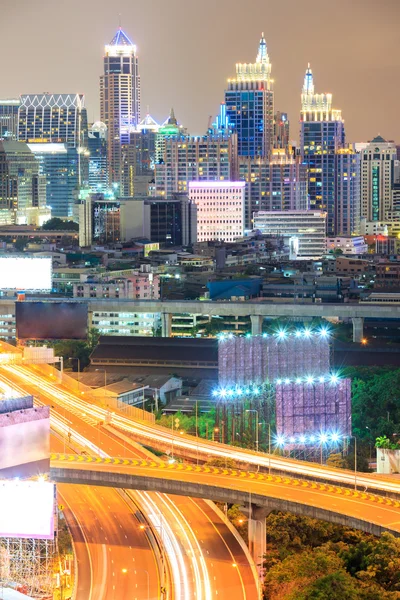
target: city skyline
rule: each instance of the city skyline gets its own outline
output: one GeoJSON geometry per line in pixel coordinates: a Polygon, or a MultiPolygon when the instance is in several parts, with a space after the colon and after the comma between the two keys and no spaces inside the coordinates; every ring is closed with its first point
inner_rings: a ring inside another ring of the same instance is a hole
{"type": "Polygon", "coordinates": [[[0,28],[0,50],[4,55],[13,44],[13,61],[4,61],[3,80],[0,94],[3,98],[46,91],[53,93],[85,93],[89,121],[98,120],[100,111],[98,87],[105,45],[115,34],[120,20],[124,30],[138,47],[142,85],[142,116],[149,105],[150,113],[159,121],[164,121],[173,105],[178,119],[194,135],[205,134],[209,116],[215,117],[223,100],[227,79],[231,77],[237,62],[254,62],[261,32],[264,31],[274,79],[275,109],[288,113],[291,124],[291,139],[299,141],[300,94],[305,70],[310,61],[319,91],[333,94],[335,107],[342,110],[349,142],[372,140],[379,133],[386,139],[400,139],[400,125],[396,119],[397,75],[400,64],[400,41],[395,28],[400,7],[396,0],[386,0],[377,6],[370,2],[337,0],[333,16],[331,3],[323,1],[318,6],[318,14],[306,14],[296,2],[288,1],[284,16],[274,3],[253,2],[250,10],[241,14],[239,1],[223,2],[198,13],[180,0],[172,0],[167,7],[157,0],[149,4],[139,0],[133,8],[126,0],[120,0],[111,7],[102,0],[95,2],[90,0],[83,5],[72,0],[71,10],[79,11],[80,18],[75,20],[74,35],[60,39],[58,29],[50,27],[54,2],[43,0],[31,5],[25,0],[16,8],[9,0],[5,0],[0,28]],[[15,26],[23,40],[28,38],[28,32],[40,30],[46,35],[37,35],[27,54],[25,44],[14,44],[15,26]],[[230,19],[233,14],[240,15],[240,19],[230,19]]]}

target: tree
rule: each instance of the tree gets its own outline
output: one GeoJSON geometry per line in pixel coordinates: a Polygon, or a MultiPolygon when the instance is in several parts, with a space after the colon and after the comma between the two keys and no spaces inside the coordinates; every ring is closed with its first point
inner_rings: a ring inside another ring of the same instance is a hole
{"type": "Polygon", "coordinates": [[[346,468],[347,466],[346,460],[343,457],[341,453],[333,453],[331,454],[330,454],[326,461],[327,466],[333,467],[336,468],[346,468]]]}
{"type": "Polygon", "coordinates": [[[42,225],[41,229],[45,231],[79,231],[79,225],[72,221],[65,221],[57,217],[53,217],[47,221],[42,225]]]}
{"type": "Polygon", "coordinates": [[[24,250],[28,243],[28,240],[21,238],[17,238],[13,244],[15,249],[20,252],[24,251],[24,250]]]}
{"type": "Polygon", "coordinates": [[[319,578],[311,584],[299,594],[294,595],[292,600],[356,600],[359,598],[358,589],[352,577],[343,570],[340,570],[319,578]]]}

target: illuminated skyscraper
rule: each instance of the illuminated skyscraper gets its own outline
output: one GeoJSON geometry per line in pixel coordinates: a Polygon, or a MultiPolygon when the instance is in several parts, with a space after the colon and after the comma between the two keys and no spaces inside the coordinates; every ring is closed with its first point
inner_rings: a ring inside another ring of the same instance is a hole
{"type": "Polygon", "coordinates": [[[320,209],[327,212],[327,233],[335,235],[335,173],[336,151],[344,147],[345,137],[344,125],[341,115],[341,111],[332,108],[332,94],[315,94],[313,75],[309,64],[305,76],[301,99],[301,150],[302,160],[308,165],[308,192],[310,200],[310,206],[312,210],[320,209]]]}
{"type": "Polygon", "coordinates": [[[100,78],[100,103],[101,121],[106,124],[108,133],[108,149],[109,177],[110,183],[121,184],[121,160],[122,147],[129,144],[130,132],[136,129],[140,122],[140,80],[137,51],[136,47],[120,27],[111,42],[105,46],[104,65],[104,73],[100,78]]]}
{"type": "Polygon", "coordinates": [[[20,102],[16,99],[2,100],[0,98],[0,140],[4,139],[7,140],[17,140],[18,118],[18,111],[20,102]]]}
{"type": "Polygon", "coordinates": [[[28,143],[65,143],[69,147],[84,150],[87,146],[87,137],[88,133],[87,114],[84,95],[80,94],[29,94],[20,96],[20,102],[18,122],[18,140],[28,143]]]}
{"type": "Polygon", "coordinates": [[[271,78],[271,65],[267,51],[266,41],[262,33],[255,64],[240,63],[236,64],[236,78],[228,80],[228,88],[225,92],[226,115],[229,125],[238,137],[238,156],[255,157],[259,156],[263,157],[268,155],[273,146],[274,128],[274,105],[273,82],[271,78]]]}

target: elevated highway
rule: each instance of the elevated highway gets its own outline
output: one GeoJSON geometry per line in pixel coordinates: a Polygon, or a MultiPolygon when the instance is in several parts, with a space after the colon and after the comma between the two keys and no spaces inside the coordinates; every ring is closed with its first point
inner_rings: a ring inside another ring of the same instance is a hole
{"type": "MultiPolygon", "coordinates": [[[[183,314],[191,314],[213,316],[250,316],[253,336],[262,332],[262,322],[265,317],[272,318],[286,317],[295,318],[310,317],[352,319],[353,327],[353,341],[360,342],[363,336],[363,322],[366,317],[378,319],[400,319],[400,305],[384,305],[343,303],[315,304],[287,303],[273,303],[266,301],[226,302],[222,301],[171,301],[149,300],[88,299],[66,298],[67,302],[88,303],[89,321],[94,313],[110,312],[117,313],[156,313],[161,314],[162,322],[162,336],[167,337],[171,336],[172,315],[183,314]]],[[[0,299],[0,312],[9,312],[15,304],[15,300],[10,298],[0,299]]],[[[60,301],[62,298],[47,298],[45,302],[60,301]]],[[[43,298],[26,298],[26,302],[38,300],[43,301],[43,298]]]]}
{"type": "Polygon", "coordinates": [[[240,504],[254,506],[258,515],[264,510],[267,515],[272,509],[288,510],[294,513],[318,518],[352,527],[377,535],[387,530],[400,537],[400,500],[382,497],[362,490],[351,490],[338,486],[288,477],[212,467],[117,458],[103,458],[87,456],[78,457],[64,454],[53,454],[51,458],[51,476],[54,481],[59,482],[163,492],[170,494],[187,495],[240,504]]]}

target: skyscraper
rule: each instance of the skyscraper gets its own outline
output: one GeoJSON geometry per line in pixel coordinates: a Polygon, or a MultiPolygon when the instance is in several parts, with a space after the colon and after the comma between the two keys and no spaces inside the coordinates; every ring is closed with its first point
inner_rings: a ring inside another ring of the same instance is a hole
{"type": "Polygon", "coordinates": [[[28,143],[66,143],[69,147],[85,149],[87,145],[87,114],[85,106],[85,97],[81,94],[29,94],[20,96],[20,103],[18,121],[18,140],[28,143]]]}
{"type": "Polygon", "coordinates": [[[49,212],[46,206],[46,181],[40,174],[39,165],[27,144],[14,141],[1,141],[0,146],[0,223],[32,224],[40,225],[44,222],[41,217],[49,218],[49,212]]]}
{"type": "Polygon", "coordinates": [[[108,187],[107,147],[107,128],[105,124],[98,121],[91,126],[88,133],[89,168],[89,173],[88,182],[90,187],[93,192],[100,192],[108,187]]]}
{"type": "Polygon", "coordinates": [[[397,150],[394,142],[388,141],[378,135],[368,144],[361,154],[362,158],[361,163],[361,215],[368,221],[384,221],[388,220],[388,212],[393,210],[392,193],[392,189],[395,182],[395,172],[398,167],[399,163],[397,159],[397,150]]]}
{"type": "Polygon", "coordinates": [[[238,137],[238,156],[255,157],[268,155],[273,146],[274,128],[274,105],[273,82],[271,78],[271,65],[267,51],[266,41],[262,33],[255,64],[240,63],[236,64],[236,78],[228,80],[228,88],[225,92],[226,115],[230,126],[238,137]]]}
{"type": "Polygon", "coordinates": [[[156,195],[168,198],[175,193],[187,193],[189,181],[227,181],[235,179],[237,171],[237,135],[210,135],[201,137],[177,136],[165,137],[165,146],[162,161],[155,166],[156,195]]]}
{"type": "Polygon", "coordinates": [[[283,113],[277,110],[274,117],[274,148],[284,149],[288,150],[289,146],[289,141],[290,129],[288,117],[287,113],[283,113]]]}
{"type": "Polygon", "coordinates": [[[315,94],[313,75],[309,64],[305,76],[301,99],[301,153],[303,162],[307,162],[308,172],[308,190],[310,201],[310,208],[314,210],[319,209],[327,212],[327,230],[329,234],[335,235],[335,169],[336,153],[338,149],[344,147],[345,137],[344,125],[340,111],[332,108],[332,94],[315,94]]]}
{"type": "Polygon", "coordinates": [[[20,103],[18,99],[8,99],[4,100],[0,100],[0,139],[11,140],[17,140],[18,118],[18,111],[20,103]]]}
{"type": "Polygon", "coordinates": [[[350,146],[337,149],[335,160],[335,235],[341,235],[348,236],[360,234],[360,155],[350,146]]]}
{"type": "Polygon", "coordinates": [[[108,129],[108,148],[109,182],[121,185],[121,174],[122,146],[129,144],[129,137],[132,130],[136,129],[140,122],[140,81],[137,48],[120,27],[111,42],[105,46],[104,63],[104,73],[100,78],[100,105],[101,121],[105,123],[108,129]]]}

